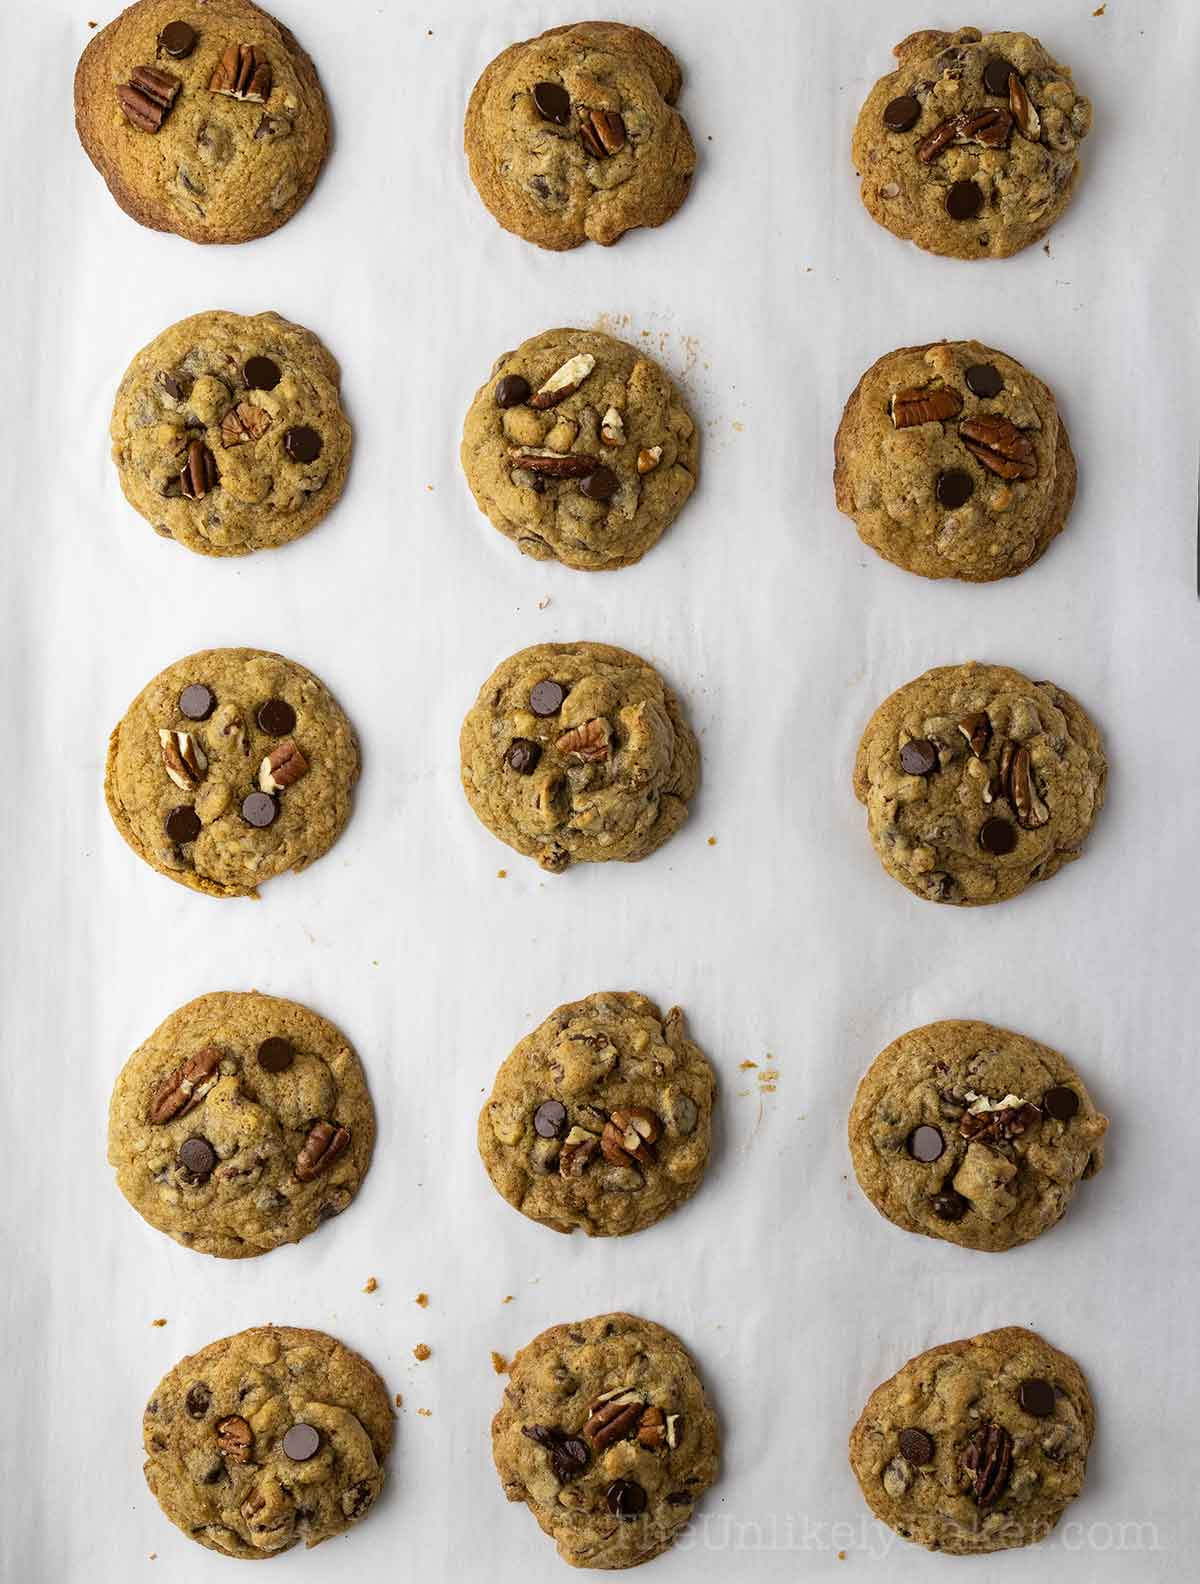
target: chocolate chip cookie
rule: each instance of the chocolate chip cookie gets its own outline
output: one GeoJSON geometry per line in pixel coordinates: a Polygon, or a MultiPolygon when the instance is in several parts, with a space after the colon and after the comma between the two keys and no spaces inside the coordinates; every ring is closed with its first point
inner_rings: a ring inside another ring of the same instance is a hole
{"type": "Polygon", "coordinates": [[[132,849],[156,871],[188,887],[217,897],[256,896],[258,883],[291,869],[300,871],[325,853],[341,833],[350,815],[352,789],[359,775],[358,744],[352,727],[327,688],[306,668],[277,654],[246,648],[204,650],[168,666],[138,694],[109,738],[104,792],[115,825],[132,849]]]}
{"type": "Polygon", "coordinates": [[[302,1238],[349,1206],[369,1166],[375,1131],[373,1110],[358,1057],[335,1026],[300,1004],[257,993],[218,992],[204,995],[175,1011],[128,1059],[115,1084],[109,1111],[108,1156],[123,1195],[145,1220],[188,1248],[225,1258],[251,1257],[302,1238]]]}
{"type": "Polygon", "coordinates": [[[219,1340],[181,1361],[164,1376],[147,1405],[143,1420],[146,1480],[167,1517],[197,1543],[228,1556],[253,1559],[279,1554],[303,1540],[309,1548],[348,1529],[367,1513],[382,1488],[392,1435],[392,1411],[388,1390],[370,1363],[327,1334],[312,1330],[266,1324],[219,1340]]]}
{"type": "Polygon", "coordinates": [[[609,246],[634,227],[658,226],[673,215],[687,196],[697,158],[686,123],[674,106],[683,81],[677,60],[659,41],[643,30],[616,22],[592,21],[554,29],[505,49],[482,73],[470,97],[463,136],[471,177],[487,208],[505,229],[548,250],[571,249],[588,239],[609,246]]]}
{"type": "Polygon", "coordinates": [[[894,48],[899,67],[876,83],[861,110],[853,136],[852,157],[861,182],[861,199],[872,217],[897,236],[933,253],[967,259],[1006,257],[1039,240],[1068,206],[1079,170],[1078,147],[1091,128],[1092,104],[1075,88],[1070,69],[1055,62],[1037,39],[1020,32],[983,33],[971,26],[954,31],[925,30],[910,35],[894,48]]]}
{"type": "Polygon", "coordinates": [[[638,861],[656,850],[685,820],[699,781],[699,745],[675,698],[655,669],[632,653],[603,643],[545,643],[522,650],[502,663],[483,686],[463,724],[460,737],[462,785],[475,813],[494,835],[550,872],[561,873],[573,862],[638,861]]]}
{"type": "Polygon", "coordinates": [[[78,63],[74,88],[76,128],[84,149],[121,208],[142,225],[199,242],[234,243],[268,234],[290,218],[311,192],[329,145],[329,121],[325,99],[312,61],[285,26],[247,0],[138,0],[92,38],[78,63]]]}
{"type": "Polygon", "coordinates": [[[715,1078],[703,1051],[686,1036],[683,1012],[676,1006],[664,1017],[656,1004],[638,993],[610,992],[560,1006],[516,1046],[498,1071],[492,1093],[478,1117],[478,1148],[495,1189],[523,1215],[565,1234],[580,1226],[590,1236],[620,1235],[650,1226],[687,1201],[700,1185],[708,1159],[715,1078]]]}
{"type": "Polygon", "coordinates": [[[1062,1218],[1080,1181],[1102,1169],[1108,1119],[1097,1110],[1080,1078],[1061,1053],[1021,1035],[978,1021],[946,1020],[908,1031],[880,1053],[860,1083],[849,1118],[849,1148],[860,1187],[879,1211],[901,1228],[979,1250],[1000,1251],[1030,1241],[1062,1218]]]}
{"type": "Polygon", "coordinates": [[[853,776],[854,793],[867,809],[869,834],[885,870],[917,896],[936,902],[973,906],[1000,902],[1047,878],[1078,857],[1104,798],[1107,768],[1099,732],[1076,701],[1052,682],[1033,682],[1008,667],[971,662],[932,669],[897,690],[875,711],[860,741],[853,776]]]}
{"type": "Polygon", "coordinates": [[[112,454],[126,498],[160,535],[206,555],[233,556],[282,545],[308,532],[328,513],[342,492],[350,460],[352,431],[340,403],[340,369],[315,334],[270,312],[249,316],[213,310],[188,318],[165,330],[137,354],[120,383],[111,419],[112,454]]]}
{"type": "Polygon", "coordinates": [[[535,337],[498,359],[467,413],[461,449],[463,470],[481,511],[527,555],[587,570],[619,568],[637,562],[674,520],[694,488],[698,477],[699,433],[677,389],[659,365],[626,343],[600,332],[558,328],[535,337]]]}
{"type": "Polygon", "coordinates": [[[1076,1362],[1031,1331],[1014,1325],[936,1347],[914,1358],[872,1393],[850,1438],[850,1464],[874,1515],[907,1540],[950,1554],[981,1554],[1032,1544],[1045,1537],[1083,1486],[1096,1417],[1086,1381],[1076,1362]]]}
{"type": "Polygon", "coordinates": [[[717,1476],[719,1432],[692,1360],[676,1336],[659,1325],[628,1314],[615,1313],[545,1330],[515,1356],[501,1406],[492,1423],[493,1457],[508,1500],[525,1502],[545,1533],[554,1539],[561,1557],[573,1566],[603,1569],[625,1568],[650,1560],[668,1548],[691,1517],[694,1504],[717,1476]]]}
{"type": "Polygon", "coordinates": [[[938,343],[899,349],[879,359],[863,376],[847,403],[835,441],[835,490],[838,509],[854,519],[861,539],[886,559],[920,576],[981,582],[1016,575],[1038,559],[1065,524],[1076,490],[1076,464],[1051,391],[1013,359],[975,341],[938,343]]]}

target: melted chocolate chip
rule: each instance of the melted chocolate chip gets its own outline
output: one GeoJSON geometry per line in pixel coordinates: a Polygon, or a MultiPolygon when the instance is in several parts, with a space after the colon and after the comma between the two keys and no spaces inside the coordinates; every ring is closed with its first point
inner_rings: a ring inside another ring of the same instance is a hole
{"type": "Polygon", "coordinates": [[[566,1120],[566,1107],[558,1100],[547,1100],[540,1105],[534,1115],[534,1127],[537,1134],[544,1138],[559,1138],[566,1120]]]}
{"type": "Polygon", "coordinates": [[[961,469],[949,469],[939,474],[936,482],[935,491],[938,502],[943,506],[952,509],[962,506],[971,497],[974,487],[973,481],[968,473],[961,469]]]}
{"type": "Polygon", "coordinates": [[[526,402],[531,393],[531,386],[526,378],[518,374],[510,374],[502,377],[495,386],[494,394],[497,405],[503,410],[526,402]]]}
{"type": "Polygon", "coordinates": [[[204,1418],[211,1404],[211,1392],[207,1385],[201,1382],[196,1382],[189,1388],[185,1400],[185,1410],[191,1418],[199,1420],[204,1418]]]}
{"type": "Polygon", "coordinates": [[[945,199],[945,210],[952,219],[963,221],[973,218],[979,211],[983,203],[983,192],[974,181],[968,179],[954,182],[947,191],[945,199]]]}
{"type": "Polygon", "coordinates": [[[1003,856],[1013,851],[1017,844],[1017,834],[1013,826],[1002,818],[994,816],[985,821],[979,832],[979,841],[984,850],[995,856],[1003,856]]]}
{"type": "Polygon", "coordinates": [[[900,750],[899,759],[901,768],[906,774],[920,776],[928,775],[939,763],[936,746],[927,739],[914,739],[905,743],[900,750]]]}
{"type": "Polygon", "coordinates": [[[1000,58],[993,58],[985,68],[982,77],[984,87],[987,93],[1007,100],[1009,95],[1009,77],[1013,73],[1013,69],[1008,62],[1000,58]]]}
{"type": "Polygon", "coordinates": [[[1075,1090],[1065,1086],[1054,1086],[1044,1094],[1042,1102],[1043,1109],[1053,1118],[1060,1121],[1068,1121],[1077,1114],[1080,1106],[1080,1099],[1075,1090]]]}
{"type": "Polygon", "coordinates": [[[966,384],[973,394],[983,399],[993,398],[1002,391],[1004,384],[1003,378],[994,365],[985,363],[971,366],[965,372],[964,376],[966,384]]]}
{"type": "Polygon", "coordinates": [[[635,1481],[624,1479],[618,1479],[609,1486],[605,1494],[606,1503],[611,1513],[622,1519],[629,1520],[637,1517],[645,1510],[647,1503],[647,1496],[643,1487],[635,1481]]]}
{"type": "Polygon", "coordinates": [[[278,805],[269,794],[258,791],[250,794],[244,799],[241,808],[242,817],[249,825],[259,828],[269,827],[278,816],[278,805]]]}
{"type": "Polygon", "coordinates": [[[179,706],[181,713],[190,720],[199,721],[209,719],[216,706],[216,698],[212,691],[204,684],[191,684],[184,688],[180,695],[179,706]]]}
{"type": "Polygon", "coordinates": [[[569,92],[559,83],[543,81],[533,85],[532,94],[533,103],[538,113],[543,119],[558,125],[568,125],[571,113],[571,102],[569,92]]]}
{"type": "Polygon", "coordinates": [[[890,131],[901,132],[909,130],[919,118],[921,110],[920,102],[914,95],[903,95],[892,100],[885,107],[882,114],[883,125],[890,131]]]}
{"type": "Polygon", "coordinates": [[[933,1439],[924,1431],[916,1427],[909,1427],[899,1431],[898,1442],[900,1453],[911,1463],[918,1466],[927,1464],[933,1460],[935,1446],[933,1439]]]}
{"type": "Polygon", "coordinates": [[[273,736],[287,736],[296,726],[296,715],[292,706],[285,700],[276,697],[270,699],[260,706],[256,717],[259,728],[264,732],[273,736]]]}
{"type": "Polygon", "coordinates": [[[281,377],[281,371],[271,359],[264,356],[253,356],[246,361],[243,368],[243,374],[248,388],[269,391],[275,388],[281,377]]]}
{"type": "Polygon", "coordinates": [[[184,21],[177,20],[167,23],[159,34],[158,43],[163,53],[173,59],[181,59],[187,57],[193,50],[197,41],[197,34],[194,28],[184,21]]]}
{"type": "Polygon", "coordinates": [[[307,426],[295,426],[287,430],[284,437],[284,449],[291,460],[304,464],[310,463],[318,457],[322,448],[322,438],[317,431],[307,426]]]}
{"type": "Polygon", "coordinates": [[[164,826],[166,833],[174,843],[183,844],[193,841],[200,833],[202,827],[200,818],[191,805],[178,805],[170,810],[165,819],[164,826]]]}
{"type": "Polygon", "coordinates": [[[1053,1414],[1056,1404],[1056,1392],[1052,1384],[1043,1378],[1031,1377],[1022,1381],[1018,1390],[1018,1400],[1022,1409],[1033,1417],[1047,1417],[1053,1414]]]}
{"type": "Polygon", "coordinates": [[[178,1163],[194,1176],[204,1178],[210,1174],[217,1160],[216,1152],[211,1144],[203,1137],[193,1136],[184,1141],[178,1152],[178,1163]]]}
{"type": "Polygon", "coordinates": [[[543,680],[534,685],[529,695],[529,706],[533,714],[541,718],[547,718],[559,712],[566,697],[566,689],[558,682],[551,680],[543,680]]]}
{"type": "Polygon", "coordinates": [[[943,1153],[945,1146],[943,1135],[938,1128],[928,1124],[921,1124],[911,1132],[907,1141],[908,1152],[915,1159],[923,1163],[930,1163],[937,1160],[943,1153]]]}
{"type": "Polygon", "coordinates": [[[281,1037],[270,1037],[259,1044],[256,1054],[258,1065],[267,1072],[278,1073],[285,1071],[291,1067],[295,1058],[294,1048],[289,1041],[281,1037]]]}
{"type": "Polygon", "coordinates": [[[591,499],[604,501],[610,499],[619,489],[619,480],[615,472],[606,465],[601,465],[581,480],[579,488],[581,493],[591,499]]]}
{"type": "Polygon", "coordinates": [[[510,768],[522,775],[531,775],[541,758],[542,750],[538,743],[524,738],[513,739],[505,758],[510,768]]]}
{"type": "Polygon", "coordinates": [[[961,1219],[968,1208],[968,1201],[961,1195],[951,1189],[946,1189],[933,1196],[931,1203],[931,1210],[938,1219],[954,1222],[961,1219]]]}

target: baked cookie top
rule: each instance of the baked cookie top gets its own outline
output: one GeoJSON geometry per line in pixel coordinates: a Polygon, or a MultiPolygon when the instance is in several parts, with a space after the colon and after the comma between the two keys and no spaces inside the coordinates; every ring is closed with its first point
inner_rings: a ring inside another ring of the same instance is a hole
{"type": "Polygon", "coordinates": [[[500,1068],[478,1123],[478,1150],[495,1188],[511,1205],[529,1218],[566,1234],[580,1226],[589,1235],[618,1235],[648,1227],[684,1203],[698,1189],[708,1160],[715,1078],[705,1055],[686,1035],[683,1012],[676,1006],[664,1018],[657,1004],[637,993],[605,992],[559,1007],[516,1046],[500,1068]]]}
{"type": "Polygon", "coordinates": [[[550,250],[570,249],[588,239],[609,246],[631,228],[660,225],[679,208],[687,194],[697,158],[686,123],[674,107],[683,80],[677,60],[658,40],[640,29],[614,22],[592,21],[554,29],[505,49],[482,73],[469,99],[463,136],[471,177],[486,206],[505,229],[550,250]]]}
{"type": "Polygon", "coordinates": [[[872,1393],[850,1437],[850,1463],[874,1515],[907,1540],[950,1554],[986,1553],[1036,1543],[1048,1533],[1083,1486],[1096,1417],[1086,1381],[1076,1362],[1030,1330],[1013,1326],[939,1346],[917,1356],[872,1393]]]}
{"type": "Polygon", "coordinates": [[[78,63],[74,88],[76,126],[82,145],[121,208],[141,224],[198,242],[233,243],[268,234],[292,216],[311,192],[329,144],[328,111],[313,63],[286,27],[248,0],[138,0],[92,38],[78,63]]]}
{"type": "Polygon", "coordinates": [[[1075,87],[1069,68],[1055,62],[1037,39],[1020,32],[983,33],[970,27],[955,31],[925,30],[912,34],[894,48],[899,66],[876,84],[861,109],[852,140],[852,159],[861,181],[861,198],[870,215],[894,234],[934,253],[968,259],[1009,256],[1041,238],[1067,207],[1078,171],[1077,147],[1091,128],[1092,105],[1075,87]]]}
{"type": "Polygon", "coordinates": [[[257,895],[257,884],[289,869],[299,871],[328,851],[350,817],[352,789],[359,775],[358,745],[353,729],[331,694],[308,669],[277,654],[244,647],[202,651],[169,665],[138,694],[109,738],[104,792],[115,825],[132,849],[158,872],[190,888],[218,897],[257,895]]]}
{"type": "Polygon", "coordinates": [[[225,1258],[250,1257],[302,1238],[349,1206],[369,1166],[375,1130],[373,1109],[358,1058],[336,1026],[298,1003],[257,993],[218,992],[201,996],[171,1014],[125,1063],[114,1088],[109,1111],[108,1156],[123,1195],[145,1220],[188,1248],[225,1258]]]}
{"type": "Polygon", "coordinates": [[[490,676],[464,721],[460,736],[462,785],[474,812],[494,835],[550,872],[560,873],[573,862],[636,861],[656,850],[685,820],[699,781],[699,745],[674,696],[653,667],[632,653],[603,643],[539,643],[508,658],[490,676]]]}
{"type": "Polygon", "coordinates": [[[492,1421],[493,1458],[508,1500],[525,1502],[545,1533],[555,1540],[560,1556],[573,1566],[612,1569],[639,1565],[666,1550],[690,1518],[696,1501],[716,1479],[719,1455],[719,1430],[693,1363],[677,1336],[656,1324],[622,1312],[544,1330],[514,1357],[500,1410],[492,1421]]]}
{"type": "Polygon", "coordinates": [[[677,389],[659,365],[624,342],[594,330],[556,329],[537,335],[498,359],[467,413],[461,449],[463,470],[481,511],[527,555],[587,570],[618,568],[638,561],[673,521],[697,483],[700,435],[677,389]]]}
{"type": "Polygon", "coordinates": [[[1077,466],[1051,391],[1013,359],[976,341],[936,343],[889,352],[866,371],[847,403],[835,440],[835,492],[838,509],[854,519],[861,539],[889,561],[925,577],[985,581],[1016,575],[1037,560],[1064,525],[1075,495],[1077,466]]]}
{"type": "Polygon", "coordinates": [[[342,492],[349,464],[352,434],[340,402],[340,369],[315,334],[270,312],[247,317],[216,309],[191,316],[166,329],[135,356],[119,385],[111,421],[112,453],[126,498],[160,535],[206,555],[231,556],[282,545],[310,531],[334,505],[342,492]]]}
{"type": "Polygon", "coordinates": [[[931,901],[960,905],[985,905],[1010,898],[1078,857],[1104,798],[1107,768],[1099,732],[1074,698],[1050,682],[1033,682],[1009,667],[971,662],[933,669],[901,687],[880,705],[868,724],[858,748],[853,780],[855,795],[867,807],[868,830],[884,869],[914,894],[931,901]]]}
{"type": "Polygon", "coordinates": [[[368,1362],[326,1333],[269,1324],[226,1337],[185,1358],[163,1377],[146,1407],[143,1422],[146,1481],[167,1517],[197,1543],[229,1556],[251,1559],[276,1555],[303,1540],[310,1547],[347,1530],[368,1511],[382,1488],[392,1435],[392,1410],[386,1386],[368,1362]]]}
{"type": "Polygon", "coordinates": [[[1032,1239],[1062,1218],[1080,1180],[1101,1170],[1108,1119],[1097,1110],[1079,1076],[1059,1052],[1026,1037],[980,1021],[945,1020],[906,1032],[881,1052],[859,1084],[849,1119],[850,1151],[859,1185],[878,1211],[900,1227],[977,1250],[1005,1250],[1032,1239]]]}

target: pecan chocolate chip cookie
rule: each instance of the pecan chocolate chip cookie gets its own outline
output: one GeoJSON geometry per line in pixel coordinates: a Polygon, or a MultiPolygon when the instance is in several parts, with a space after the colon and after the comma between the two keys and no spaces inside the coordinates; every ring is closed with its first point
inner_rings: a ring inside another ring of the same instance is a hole
{"type": "Polygon", "coordinates": [[[563,251],[590,240],[609,246],[634,227],[661,225],[686,198],[697,158],[686,123],[674,107],[683,80],[676,58],[648,32],[615,22],[593,21],[557,28],[508,48],[484,70],[471,95],[465,119],[464,142],[472,180],[489,210],[504,228],[544,248],[563,251]]]}
{"type": "Polygon", "coordinates": [[[516,1046],[501,1067],[478,1122],[478,1150],[495,1188],[510,1204],[530,1218],[565,1234],[581,1226],[589,1236],[625,1234],[652,1225],[690,1198],[699,1186],[708,1160],[715,1079],[704,1053],[686,1035],[682,1010],[673,1007],[664,1018],[657,1005],[638,993],[598,993],[558,1008],[516,1046]]]}
{"type": "Polygon", "coordinates": [[[676,700],[655,669],[632,653],[603,643],[538,644],[509,657],[488,679],[464,721],[460,736],[462,785],[476,816],[500,839],[553,873],[563,872],[572,862],[637,861],[655,851],[685,820],[699,781],[699,745],[676,700]]]}
{"type": "Polygon", "coordinates": [[[339,366],[314,334],[270,311],[250,317],[210,310],[170,326],[137,354],[120,383],[111,419],[112,453],[126,498],[160,535],[206,555],[233,556],[284,544],[311,530],[338,500],[345,482],[351,451],[351,427],[341,407],[339,366]]]}
{"type": "Polygon", "coordinates": [[[218,992],[202,996],[174,1012],[129,1058],[116,1081],[109,1112],[108,1157],[123,1195],[145,1220],[186,1247],[224,1258],[250,1257],[302,1238],[349,1206],[370,1164],[375,1118],[358,1058],[335,1026],[298,1003],[255,993],[218,992]]]}
{"type": "Polygon", "coordinates": [[[1075,495],[1077,466],[1051,391],[1012,358],[974,341],[937,343],[891,351],[865,373],[847,403],[835,441],[835,490],[838,509],[853,518],[863,541],[888,560],[922,576],[984,582],[1017,574],[1036,561],[1063,527],[1075,495]]]}
{"type": "Polygon", "coordinates": [[[970,27],[953,32],[926,30],[912,34],[894,48],[899,67],[877,83],[862,107],[853,136],[852,155],[867,212],[894,234],[930,252],[966,259],[1008,256],[1040,239],[1068,206],[1079,167],[1076,149],[1091,128],[1092,104],[1075,88],[1070,69],[1055,62],[1037,39],[1020,32],[983,33],[970,27]]]}
{"type": "Polygon", "coordinates": [[[629,1567],[649,1560],[668,1548],[691,1517],[694,1504],[716,1478],[719,1454],[718,1428],[693,1362],[676,1336],[659,1325],[628,1314],[615,1313],[545,1330],[515,1356],[501,1406],[492,1423],[493,1457],[508,1500],[525,1502],[545,1533],[555,1540],[560,1556],[572,1566],[609,1569],[629,1567]]]}
{"type": "Polygon", "coordinates": [[[624,342],[599,332],[558,328],[532,338],[496,361],[489,379],[477,393],[465,421],[460,460],[479,508],[526,554],[587,570],[618,568],[638,561],[674,520],[694,488],[698,474],[699,433],[676,388],[660,366],[624,342]]]}
{"type": "Polygon", "coordinates": [[[873,1514],[901,1536],[931,1549],[959,1555],[987,1553],[1035,1543],[1048,1534],[1083,1486],[1096,1417],[1086,1381],[1076,1362],[1031,1331],[1013,1326],[938,1346],[916,1357],[872,1393],[850,1438],[850,1463],[873,1514]]]}
{"type": "Polygon", "coordinates": [[[900,1227],[978,1250],[1005,1250],[1031,1240],[1063,1217],[1079,1182],[1102,1169],[1108,1119],[1097,1110],[1081,1080],[1061,1053],[1021,1035],[977,1021],[945,1020],[904,1033],[877,1057],[859,1085],[849,1119],[850,1152],[860,1187],[880,1212],[900,1227]]]}
{"type": "Polygon", "coordinates": [[[853,779],[855,795],[867,808],[869,834],[885,870],[917,896],[933,901],[961,905],[984,905],[1015,896],[1035,881],[1046,879],[1079,855],[1104,798],[1107,766],[1099,733],[1077,701],[1050,682],[1033,682],[1008,667],[973,663],[932,669],[896,691],[875,711],[859,745],[853,779]]]}
{"type": "Polygon", "coordinates": [[[74,90],[76,128],[83,146],[122,209],[143,225],[200,242],[233,243],[264,235],[281,226],[305,201],[315,182],[330,140],[327,108],[313,63],[286,27],[248,0],[138,0],[91,39],[77,66],[74,90]]]}
{"type": "Polygon", "coordinates": [[[326,1333],[269,1324],[226,1337],[181,1360],[159,1383],[144,1412],[145,1479],[167,1517],[197,1543],[232,1557],[252,1559],[277,1555],[303,1540],[310,1547],[347,1530],[369,1511],[384,1484],[384,1463],[392,1440],[392,1409],[386,1386],[368,1362],[326,1333]]]}
{"type": "Polygon", "coordinates": [[[110,737],[105,778],[105,798],[117,829],[134,851],[154,869],[179,883],[214,896],[257,896],[257,884],[289,869],[301,870],[329,850],[349,819],[352,789],[359,775],[358,744],[351,725],[323,683],[302,666],[277,654],[245,648],[205,650],[168,666],[140,692],[110,737]]]}

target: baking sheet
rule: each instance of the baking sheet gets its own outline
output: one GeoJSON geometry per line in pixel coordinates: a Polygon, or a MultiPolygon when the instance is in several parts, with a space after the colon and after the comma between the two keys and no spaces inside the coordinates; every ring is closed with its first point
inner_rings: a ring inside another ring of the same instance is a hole
{"type": "Polygon", "coordinates": [[[280,233],[234,249],[206,249],[141,229],[117,210],[78,147],[71,124],[70,75],[90,30],[83,0],[8,0],[0,24],[9,71],[0,107],[4,176],[3,683],[5,930],[0,976],[7,1091],[3,1575],[28,1580],[228,1579],[236,1565],[192,1545],[162,1518],[141,1477],[140,1410],[163,1370],[211,1339],[266,1320],[324,1327],[367,1354],[404,1401],[385,1499],[347,1539],[272,1562],[272,1578],[480,1578],[536,1584],[566,1576],[530,1517],[501,1498],[487,1428],[502,1387],[491,1366],[551,1323],[623,1306],[673,1326],[695,1351],[724,1425],[724,1472],[688,1536],[654,1568],[656,1580],[925,1578],[962,1567],[976,1580],[1175,1579],[1196,1568],[1194,1448],[1197,1349],[1194,1185],[1197,733],[1195,727],[1196,219],[1192,130],[1200,9],[1146,0],[978,0],[964,21],[1040,32],[1097,104],[1079,197],[1044,249],[977,268],[918,255],[864,216],[846,154],[854,113],[901,35],[952,16],[915,1],[616,5],[678,51],[701,165],[679,216],[612,249],[545,255],[500,231],[474,196],[461,155],[461,112],[479,69],[510,40],[577,17],[575,5],[278,0],[284,17],[316,59],[336,117],[336,149],[312,199],[280,233]],[[305,1243],[241,1264],[203,1259],[150,1230],[120,1199],[103,1156],[108,1091],[123,1059],[176,1005],[206,990],[253,987],[302,1000],[341,1024],[364,1058],[380,1121],[375,1163],[354,1209],[305,1243]],[[317,670],[360,729],[366,768],[347,835],[311,872],[271,882],[260,904],[211,901],[173,887],[136,862],[109,824],[100,792],[106,734],[149,676],[193,649],[239,643],[281,650],[317,670]],[[879,870],[848,784],[854,745],[876,702],[928,666],[975,657],[1004,661],[1075,691],[1107,733],[1112,795],[1084,860],[1018,902],[973,912],[921,906],[879,870]],[[216,306],[281,312],[317,330],[342,362],[357,448],[345,499],[320,529],[286,551],[210,562],[158,541],[121,498],[105,434],[114,387],[133,352],[174,319],[216,306]],[[830,446],[843,398],[883,350],[941,336],[978,336],[1022,358],[1057,391],[1080,461],[1081,491],[1067,533],[1028,575],[993,587],[930,585],[883,564],[833,509],[830,446]],[[1082,1189],[1066,1223],[1027,1249],[989,1258],[902,1235],[854,1187],[843,1126],[858,1075],[903,1029],[940,1016],[985,1016],[1065,1049],[1113,1119],[1109,1170],[1082,1189]],[[474,1151],[475,1117],[499,1060],[554,1005],[599,988],[636,988],[683,1008],[722,1081],[717,1152],[703,1192],[655,1230],[612,1242],[560,1238],[514,1214],[490,1189],[474,1151]],[[522,559],[477,513],[456,462],[462,413],[495,355],[542,328],[570,322],[644,339],[684,386],[705,433],[701,488],[664,541],[635,569],[588,576],[522,559]],[[457,726],[496,662],[528,642],[583,637],[634,647],[678,685],[703,742],[705,783],[688,827],[651,861],[548,877],[492,840],[457,787],[457,726]],[[1086,1492],[1042,1548],[969,1563],[931,1560],[871,1521],[845,1460],[845,1438],[869,1390],[920,1348],[1005,1323],[1033,1324],[1079,1359],[1094,1385],[1100,1424],[1086,1492]]]}

